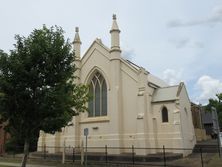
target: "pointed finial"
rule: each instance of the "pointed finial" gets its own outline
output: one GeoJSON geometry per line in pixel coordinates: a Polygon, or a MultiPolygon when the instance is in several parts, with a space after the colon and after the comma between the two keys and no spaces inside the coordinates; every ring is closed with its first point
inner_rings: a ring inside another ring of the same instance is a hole
{"type": "Polygon", "coordinates": [[[112,25],[110,32],[111,36],[111,51],[109,52],[118,53],[119,56],[116,57],[120,57],[121,50],[120,49],[120,38],[119,36],[120,32],[116,19],[116,14],[113,14],[113,18],[112,25]]]}
{"type": "Polygon", "coordinates": [[[112,26],[110,32],[115,31],[121,32],[120,31],[118,27],[118,25],[116,19],[116,14],[113,14],[113,21],[112,26]]]}
{"type": "Polygon", "coordinates": [[[79,27],[75,27],[75,32],[79,32],[79,27]]]}
{"type": "Polygon", "coordinates": [[[75,35],[73,43],[75,56],[76,58],[76,60],[80,60],[81,48],[81,42],[79,34],[79,27],[75,27],[75,35]]]}
{"type": "Polygon", "coordinates": [[[113,20],[116,20],[116,14],[113,14],[113,20]]]}
{"type": "Polygon", "coordinates": [[[79,35],[79,27],[75,27],[75,32],[74,43],[81,43],[81,41],[79,35]]]}

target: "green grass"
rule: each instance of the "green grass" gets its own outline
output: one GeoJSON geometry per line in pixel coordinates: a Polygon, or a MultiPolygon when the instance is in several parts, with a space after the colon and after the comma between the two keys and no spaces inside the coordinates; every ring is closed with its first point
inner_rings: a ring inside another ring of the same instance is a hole
{"type": "Polygon", "coordinates": [[[218,154],[213,156],[212,157],[212,158],[208,163],[206,166],[207,167],[221,167],[222,165],[222,158],[219,158],[218,154]]]}

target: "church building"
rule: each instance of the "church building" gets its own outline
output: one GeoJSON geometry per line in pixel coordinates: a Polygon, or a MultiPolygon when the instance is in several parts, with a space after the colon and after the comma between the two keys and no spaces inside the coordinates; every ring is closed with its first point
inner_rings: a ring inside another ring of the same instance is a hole
{"type": "MultiPolygon", "coordinates": [[[[120,30],[117,23],[116,15],[113,15],[113,20],[110,32],[111,36],[111,47],[105,46],[100,39],[95,39],[84,55],[81,55],[81,42],[78,29],[77,27],[73,44],[76,59],[75,62],[77,69],[75,74],[78,78],[75,84],[84,84],[89,85],[89,90],[92,97],[88,104],[89,112],[83,113],[73,118],[72,125],[64,128],[62,132],[59,132],[54,135],[47,134],[40,132],[38,143],[39,152],[43,146],[47,146],[47,151],[53,153],[62,151],[58,148],[63,146],[80,147],[81,143],[85,143],[84,129],[88,127],[88,146],[91,147],[118,147],[132,147],[132,145],[136,148],[162,148],[163,144],[167,148],[193,148],[196,142],[193,124],[189,97],[183,82],[178,85],[170,86],[160,79],[153,75],[143,68],[121,57],[120,36],[120,30]]],[[[158,152],[158,149],[135,149],[136,155],[144,155],[158,152]]],[[[185,156],[192,152],[189,150],[171,150],[170,152],[181,153],[185,156]]],[[[114,150],[108,150],[108,152],[120,154],[125,150],[116,149],[114,150]]]]}

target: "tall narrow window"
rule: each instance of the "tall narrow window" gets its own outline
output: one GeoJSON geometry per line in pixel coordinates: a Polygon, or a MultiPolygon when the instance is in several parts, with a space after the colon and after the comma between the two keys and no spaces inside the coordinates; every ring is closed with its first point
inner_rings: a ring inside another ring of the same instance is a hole
{"type": "Polygon", "coordinates": [[[107,114],[107,89],[106,84],[105,82],[104,84],[105,80],[103,80],[102,89],[102,116],[108,115],[107,114]]]}
{"type": "Polygon", "coordinates": [[[166,107],[163,107],[161,113],[162,111],[162,122],[168,122],[168,111],[166,107]]]}
{"type": "MultiPolygon", "coordinates": [[[[90,99],[88,103],[89,113],[89,117],[92,117],[93,116],[93,112],[94,104],[93,103],[94,99],[93,98],[95,97],[90,98],[90,99]]],[[[92,95],[94,94],[94,85],[92,84],[90,84],[89,90],[89,94],[92,95]]]]}
{"type": "Polygon", "coordinates": [[[89,117],[107,116],[107,87],[106,82],[103,76],[98,72],[96,72],[96,73],[93,77],[90,83],[89,92],[91,96],[91,98],[88,104],[89,112],[89,117]]]}

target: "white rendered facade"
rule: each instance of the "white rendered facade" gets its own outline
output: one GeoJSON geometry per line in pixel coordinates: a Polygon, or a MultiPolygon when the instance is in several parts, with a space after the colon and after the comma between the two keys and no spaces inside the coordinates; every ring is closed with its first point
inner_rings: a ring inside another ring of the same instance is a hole
{"type": "MultiPolygon", "coordinates": [[[[193,148],[196,142],[192,121],[192,117],[189,98],[184,83],[178,85],[169,87],[166,83],[151,74],[141,67],[121,58],[121,53],[119,41],[119,37],[120,31],[116,22],[116,18],[114,15],[112,27],[110,31],[111,35],[111,48],[106,47],[98,38],[93,42],[81,59],[80,53],[81,43],[77,28],[74,43],[74,47],[76,58],[76,65],[78,69],[75,74],[80,78],[75,82],[90,85],[91,81],[95,75],[102,76],[106,84],[106,105],[100,104],[101,108],[107,107],[107,111],[99,116],[94,116],[84,113],[79,116],[73,118],[73,126],[65,127],[63,131],[54,135],[45,134],[41,132],[38,143],[39,148],[44,145],[53,147],[47,150],[50,152],[55,152],[62,151],[55,147],[63,146],[65,141],[65,146],[80,146],[85,139],[83,132],[85,127],[89,129],[88,146],[97,147],[103,147],[106,145],[109,147],[130,147],[134,144],[134,147],[153,148],[157,147],[162,148],[164,146],[170,148],[193,148]],[[167,117],[163,122],[162,114],[162,110],[165,106],[167,110],[167,117]]],[[[154,153],[159,150],[135,150],[137,154],[144,154],[154,153]]],[[[192,151],[171,151],[174,152],[180,152],[186,155],[192,151]]],[[[121,150],[113,150],[112,153],[121,153],[121,150]]]]}

